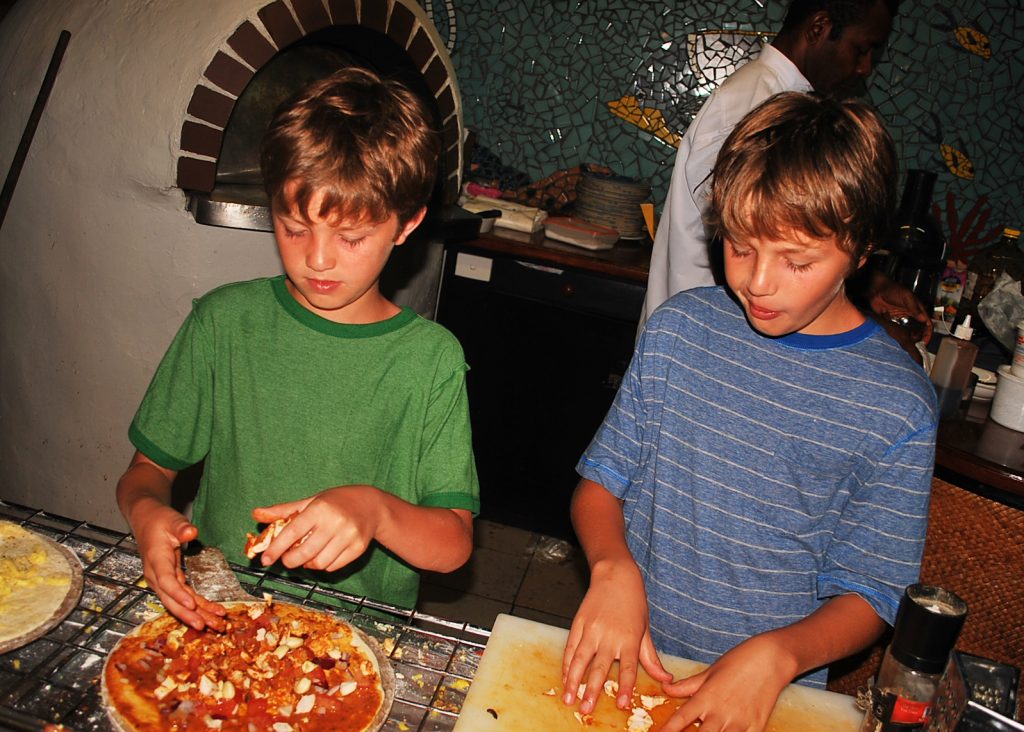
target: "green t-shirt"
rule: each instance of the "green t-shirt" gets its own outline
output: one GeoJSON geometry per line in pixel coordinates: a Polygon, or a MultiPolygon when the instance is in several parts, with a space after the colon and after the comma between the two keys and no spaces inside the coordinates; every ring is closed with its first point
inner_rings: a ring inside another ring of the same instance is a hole
{"type": "MultiPolygon", "coordinates": [[[[384,322],[362,325],[337,324],[304,309],[289,293],[283,276],[221,286],[198,300],[162,360],[130,427],[129,437],[136,448],[159,465],[176,471],[205,460],[192,517],[204,545],[220,547],[229,559],[243,564],[246,532],[258,530],[251,516],[252,508],[305,498],[336,485],[369,484],[421,506],[479,510],[479,489],[472,449],[465,381],[466,365],[460,344],[447,330],[407,309],[384,322]]],[[[416,603],[419,573],[374,542],[362,558],[336,573],[310,573],[317,581],[351,593],[410,607],[416,603]]]]}

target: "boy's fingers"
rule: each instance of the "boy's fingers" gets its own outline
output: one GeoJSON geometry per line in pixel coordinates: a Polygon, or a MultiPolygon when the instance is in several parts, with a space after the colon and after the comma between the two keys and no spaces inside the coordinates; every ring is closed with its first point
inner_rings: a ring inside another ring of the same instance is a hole
{"type": "MultiPolygon", "coordinates": [[[[599,694],[603,691],[611,666],[611,660],[598,655],[591,665],[583,698],[580,704],[580,711],[585,714],[589,714],[594,710],[599,694]]],[[[631,694],[632,686],[629,688],[631,694]]]]}
{"type": "Polygon", "coordinates": [[[632,692],[635,687],[638,669],[636,659],[629,659],[621,658],[619,667],[618,688],[618,692],[616,696],[616,703],[619,708],[624,709],[629,707],[632,699],[632,692]]]}
{"type": "Polygon", "coordinates": [[[179,523],[175,528],[173,533],[175,537],[180,544],[185,544],[195,539],[198,535],[198,528],[194,525],[186,520],[179,523]]]}
{"type": "Polygon", "coordinates": [[[693,695],[700,687],[707,672],[703,672],[684,678],[680,680],[662,684],[663,690],[669,695],[675,697],[688,697],[693,695]]]}
{"type": "Polygon", "coordinates": [[[582,637],[582,631],[575,622],[573,623],[567,640],[566,647],[563,654],[562,669],[562,681],[564,686],[568,674],[570,665],[580,641],[582,637]]]}
{"type": "Polygon", "coordinates": [[[262,562],[266,567],[281,559],[287,568],[293,568],[304,565],[308,560],[320,552],[329,540],[319,536],[311,529],[304,531],[296,526],[294,521],[287,525],[262,554],[262,562]]]}
{"type": "Polygon", "coordinates": [[[639,656],[639,660],[641,665],[654,680],[664,683],[671,682],[673,677],[671,673],[666,670],[660,660],[649,634],[646,634],[641,644],[639,656]]]}
{"type": "Polygon", "coordinates": [[[583,678],[583,675],[590,663],[594,653],[588,653],[577,649],[569,664],[563,686],[563,694],[562,699],[565,704],[570,705],[575,704],[577,700],[577,692],[583,678]]]}
{"type": "Polygon", "coordinates": [[[255,507],[252,511],[252,516],[254,520],[263,523],[268,523],[275,520],[287,518],[293,514],[303,510],[313,498],[311,497],[297,501],[289,502],[263,507],[255,507]]]}

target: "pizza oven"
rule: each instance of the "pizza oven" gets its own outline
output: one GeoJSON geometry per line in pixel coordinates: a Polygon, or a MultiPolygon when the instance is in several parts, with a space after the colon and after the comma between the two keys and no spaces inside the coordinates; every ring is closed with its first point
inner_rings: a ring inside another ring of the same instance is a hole
{"type": "Polygon", "coordinates": [[[259,169],[258,146],[276,106],[303,85],[347,66],[362,66],[403,82],[425,101],[441,134],[442,148],[438,179],[430,207],[428,228],[450,214],[460,190],[462,163],[462,118],[458,87],[448,53],[431,21],[414,0],[276,0],[256,9],[255,19],[247,19],[227,33],[221,45],[211,54],[201,78],[197,80],[183,117],[176,167],[178,185],[188,196],[188,208],[198,223],[266,231],[273,230],[259,169]]]}
{"type": "Polygon", "coordinates": [[[32,496],[47,495],[46,509],[109,526],[123,526],[112,491],[131,454],[125,430],[163,353],[197,297],[225,283],[282,273],[257,164],[257,146],[274,107],[306,82],[354,63],[402,80],[426,101],[442,138],[443,153],[428,220],[417,229],[415,246],[397,247],[382,277],[381,288],[392,301],[432,318],[446,239],[474,236],[481,220],[455,207],[461,181],[463,128],[460,95],[446,42],[416,0],[25,0],[9,5],[0,24],[0,91],[6,124],[0,126],[0,153],[9,163],[30,118],[58,39],[70,35],[0,230],[4,254],[0,267],[0,402],[0,474],[5,499],[31,503],[32,496]]]}

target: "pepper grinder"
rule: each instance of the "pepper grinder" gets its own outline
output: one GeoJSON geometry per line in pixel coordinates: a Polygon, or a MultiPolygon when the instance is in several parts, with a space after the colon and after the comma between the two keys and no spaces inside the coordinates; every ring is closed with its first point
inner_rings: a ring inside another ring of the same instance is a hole
{"type": "Polygon", "coordinates": [[[884,655],[876,681],[871,690],[871,703],[860,728],[861,732],[900,732],[923,729],[932,717],[934,703],[940,681],[967,614],[967,604],[950,590],[923,584],[915,584],[906,588],[897,613],[892,640],[884,655]]]}

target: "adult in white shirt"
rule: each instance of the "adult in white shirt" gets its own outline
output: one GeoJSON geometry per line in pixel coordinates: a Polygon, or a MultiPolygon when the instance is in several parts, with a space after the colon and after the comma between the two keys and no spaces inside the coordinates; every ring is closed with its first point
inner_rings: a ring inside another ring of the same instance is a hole
{"type": "MultiPolygon", "coordinates": [[[[888,37],[900,0],[792,0],[782,27],[771,45],[764,46],[759,56],[740,67],[709,98],[687,129],[679,146],[667,200],[657,230],[651,258],[643,321],[670,296],[687,288],[716,284],[709,256],[709,241],[702,219],[706,206],[707,181],[722,143],[744,115],[772,95],[785,91],[812,91],[842,97],[861,89],[888,37]]],[[[868,299],[874,311],[914,317],[925,325],[927,336],[931,331],[930,316],[908,290],[881,278],[874,280],[868,299]]]]}

